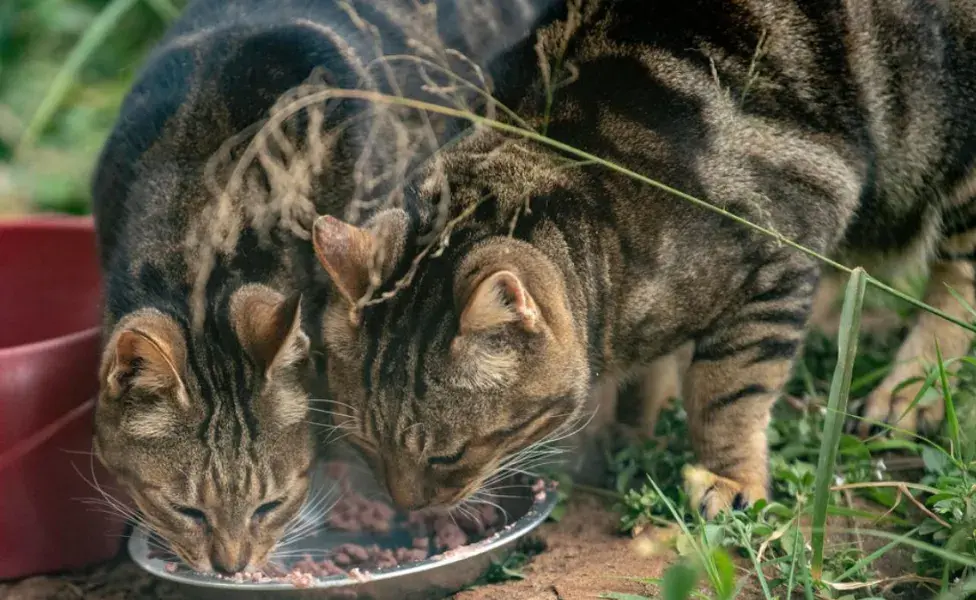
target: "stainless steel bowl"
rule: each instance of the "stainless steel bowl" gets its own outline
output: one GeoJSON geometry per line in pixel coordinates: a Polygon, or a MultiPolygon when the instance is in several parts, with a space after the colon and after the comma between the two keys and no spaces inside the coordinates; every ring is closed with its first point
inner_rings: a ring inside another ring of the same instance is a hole
{"type": "MultiPolygon", "coordinates": [[[[360,581],[344,576],[318,578],[311,587],[298,588],[287,582],[236,582],[184,570],[170,572],[166,570],[166,561],[150,556],[149,537],[143,529],[137,527],[129,541],[129,552],[136,563],[152,574],[179,584],[187,596],[199,598],[224,598],[233,599],[256,598],[280,600],[295,598],[392,599],[428,599],[445,597],[476,581],[489,567],[493,560],[500,560],[514,549],[517,541],[543,522],[557,504],[556,491],[546,491],[544,498],[537,498],[527,485],[517,496],[514,492],[501,503],[509,518],[509,525],[499,533],[454,551],[392,568],[370,571],[368,581],[360,581]]],[[[321,529],[301,545],[311,554],[318,555],[345,543],[391,547],[410,545],[410,535],[404,531],[394,531],[387,535],[341,532],[321,529]]]]}

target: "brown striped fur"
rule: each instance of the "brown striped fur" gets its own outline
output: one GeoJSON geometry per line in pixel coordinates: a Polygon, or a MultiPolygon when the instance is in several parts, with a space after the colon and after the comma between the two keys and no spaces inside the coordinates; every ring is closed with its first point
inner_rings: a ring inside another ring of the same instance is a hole
{"type": "Polygon", "coordinates": [[[96,455],[118,477],[141,512],[140,521],[186,563],[195,570],[231,573],[263,564],[306,499],[312,447],[307,421],[308,339],[300,330],[298,304],[263,286],[252,284],[240,288],[231,298],[231,330],[248,357],[243,365],[207,365],[206,358],[195,355],[183,329],[173,318],[154,308],[138,309],[120,320],[106,345],[101,372],[102,388],[97,404],[94,446],[96,455]],[[249,397],[247,406],[232,402],[233,397],[249,397]]]}
{"type": "MultiPolygon", "coordinates": [[[[352,406],[345,416],[357,426],[354,440],[371,453],[397,501],[406,506],[459,502],[484,486],[511,457],[578,416],[587,393],[603,375],[639,372],[689,341],[695,347],[682,391],[702,472],[692,477],[693,500],[706,515],[767,496],[766,430],[770,408],[786,381],[804,333],[822,269],[818,260],[706,210],[595,165],[572,167],[569,159],[541,145],[478,129],[444,154],[454,216],[462,220],[445,234],[451,242],[410,267],[433,225],[434,180],[420,183],[398,235],[373,239],[375,247],[397,246],[382,275],[359,294],[382,299],[350,312],[350,302],[329,309],[323,331],[334,357],[328,370],[335,395],[352,406]],[[487,295],[472,300],[472,284],[505,272],[517,275],[487,295]],[[473,335],[465,331],[465,311],[481,305],[488,327],[473,335]],[[410,285],[395,286],[409,272],[410,285]]],[[[964,1],[787,0],[583,1],[575,18],[556,22],[538,32],[547,75],[508,89],[500,82],[500,96],[550,136],[684,190],[844,263],[878,266],[920,261],[933,266],[927,301],[963,319],[966,312],[948,296],[945,283],[973,300],[972,173],[976,136],[970,122],[976,108],[976,6],[964,1]],[[548,112],[544,81],[563,81],[548,112]]],[[[918,372],[920,359],[930,359],[936,338],[947,355],[965,353],[972,335],[923,315],[902,349],[904,362],[870,399],[868,416],[896,419],[912,389],[891,396],[895,381],[918,372]]],[[[367,270],[369,266],[328,250],[319,256],[331,272],[367,270]]],[[[937,425],[942,414],[932,408],[910,412],[902,426],[937,425]]],[[[538,73],[535,50],[513,57],[514,73],[538,73]]],[[[323,248],[350,230],[324,225],[318,232],[323,248]]]]}
{"type": "MultiPolygon", "coordinates": [[[[193,0],[144,64],[104,147],[94,181],[94,209],[105,283],[104,354],[95,424],[95,451],[136,501],[136,518],[193,569],[229,573],[263,565],[274,547],[285,548],[312,525],[302,517],[321,518],[325,495],[305,500],[314,442],[309,415],[329,412],[310,407],[319,335],[310,340],[300,326],[317,332],[325,299],[309,238],[316,211],[369,212],[348,198],[389,187],[385,179],[373,176],[372,163],[410,170],[402,123],[361,117],[362,103],[332,101],[288,119],[282,116],[303,94],[330,86],[410,93],[444,79],[404,67],[399,76],[386,77],[387,69],[412,63],[405,57],[423,55],[427,65],[452,64],[438,43],[459,47],[467,56],[458,70],[472,70],[487,78],[492,57],[526,35],[544,3],[527,0],[383,0],[193,0]],[[382,52],[397,55],[400,63],[380,64],[382,52]]],[[[475,103],[477,93],[462,89],[449,97],[475,103]]],[[[471,372],[471,383],[478,385],[486,373],[471,372]]],[[[448,132],[448,123],[436,123],[430,128],[448,132]]]]}

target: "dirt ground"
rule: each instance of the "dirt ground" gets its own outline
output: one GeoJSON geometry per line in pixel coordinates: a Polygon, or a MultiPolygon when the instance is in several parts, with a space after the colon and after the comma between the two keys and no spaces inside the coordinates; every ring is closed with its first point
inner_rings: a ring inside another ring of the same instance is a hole
{"type": "Polygon", "coordinates": [[[544,600],[596,598],[607,592],[654,595],[653,587],[629,580],[635,577],[660,577],[667,563],[667,556],[653,557],[643,556],[636,551],[634,541],[617,533],[616,528],[619,518],[603,506],[602,501],[588,495],[576,494],[562,522],[542,525],[539,535],[546,544],[546,551],[538,555],[523,570],[526,579],[490,586],[483,586],[455,595],[457,600],[544,600]]]}
{"type": "MultiPolygon", "coordinates": [[[[457,600],[534,600],[598,598],[602,593],[615,592],[653,595],[653,587],[624,579],[632,577],[660,577],[666,562],[666,557],[645,557],[635,551],[633,541],[616,533],[617,517],[603,505],[603,501],[583,494],[576,494],[561,522],[544,524],[536,536],[546,545],[546,550],[534,558],[522,571],[527,576],[523,580],[479,587],[456,595],[457,600]]],[[[37,577],[10,584],[0,584],[0,600],[123,600],[136,599],[159,600],[182,600],[185,596],[175,587],[144,572],[123,555],[111,563],[98,566],[84,573],[37,577]]]]}

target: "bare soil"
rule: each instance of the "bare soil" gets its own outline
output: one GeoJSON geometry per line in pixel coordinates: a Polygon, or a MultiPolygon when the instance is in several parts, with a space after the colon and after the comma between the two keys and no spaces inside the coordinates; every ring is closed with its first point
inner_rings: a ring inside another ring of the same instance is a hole
{"type": "Polygon", "coordinates": [[[634,540],[617,533],[618,517],[603,505],[603,501],[584,494],[575,494],[568,511],[559,523],[547,523],[540,528],[539,536],[548,548],[523,569],[525,579],[497,585],[483,586],[456,595],[457,600],[543,600],[597,598],[608,592],[628,593],[655,596],[655,588],[632,580],[636,577],[645,578],[660,577],[670,558],[668,554],[647,557],[638,551],[634,540]]]}

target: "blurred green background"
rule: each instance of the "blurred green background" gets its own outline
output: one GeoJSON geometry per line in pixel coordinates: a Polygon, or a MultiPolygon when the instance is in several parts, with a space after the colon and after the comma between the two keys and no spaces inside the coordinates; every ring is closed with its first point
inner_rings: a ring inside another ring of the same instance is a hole
{"type": "Polygon", "coordinates": [[[86,213],[90,210],[90,181],[92,169],[121,102],[144,58],[188,0],[0,0],[0,217],[27,212],[48,211],[86,213]]]}

